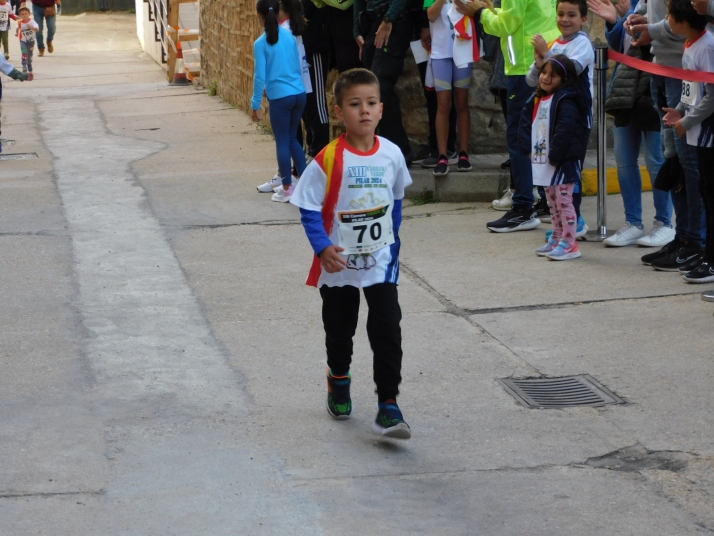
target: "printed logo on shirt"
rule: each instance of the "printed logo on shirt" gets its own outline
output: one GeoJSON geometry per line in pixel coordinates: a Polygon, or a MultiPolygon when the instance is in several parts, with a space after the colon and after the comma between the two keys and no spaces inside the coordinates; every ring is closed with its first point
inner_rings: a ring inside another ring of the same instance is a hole
{"type": "Polygon", "coordinates": [[[386,166],[355,166],[347,168],[346,178],[348,179],[348,188],[387,188],[388,186],[384,181],[384,177],[387,170],[386,166]]]}

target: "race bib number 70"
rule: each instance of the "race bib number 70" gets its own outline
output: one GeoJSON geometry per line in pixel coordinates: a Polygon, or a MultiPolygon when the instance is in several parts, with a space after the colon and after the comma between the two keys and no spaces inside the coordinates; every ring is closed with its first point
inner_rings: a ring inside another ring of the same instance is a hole
{"type": "Polygon", "coordinates": [[[395,241],[392,224],[392,205],[387,205],[364,210],[343,212],[338,212],[340,245],[345,250],[342,254],[367,254],[390,245],[395,241]]]}

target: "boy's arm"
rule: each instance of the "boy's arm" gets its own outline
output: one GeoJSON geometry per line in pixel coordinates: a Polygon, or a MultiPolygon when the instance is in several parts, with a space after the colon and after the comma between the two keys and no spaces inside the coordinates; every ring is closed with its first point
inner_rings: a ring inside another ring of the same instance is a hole
{"type": "Polygon", "coordinates": [[[437,0],[433,1],[427,0],[424,3],[428,20],[433,23],[439,18],[443,7],[446,0],[437,0]]]}
{"type": "MultiPolygon", "coordinates": [[[[685,116],[681,119],[681,126],[687,131],[695,125],[700,123],[710,116],[714,113],[714,84],[706,84],[706,94],[698,105],[690,110],[690,113],[685,116]]],[[[677,109],[683,113],[684,113],[684,107],[682,104],[682,111],[678,104],[677,109]]]]}
{"type": "Polygon", "coordinates": [[[647,30],[652,40],[663,42],[668,40],[673,41],[685,41],[686,37],[673,33],[666,18],[656,23],[647,25],[647,30]]]}
{"type": "Polygon", "coordinates": [[[366,10],[366,0],[354,0],[353,7],[353,16],[354,20],[353,25],[353,37],[356,39],[362,35],[361,23],[360,16],[361,12],[366,10]]]}
{"type": "Polygon", "coordinates": [[[533,62],[526,76],[526,81],[529,86],[533,88],[537,88],[539,83],[539,70],[537,67],[535,62],[533,62]]]}
{"type": "Polygon", "coordinates": [[[333,244],[325,231],[323,217],[321,212],[307,209],[300,208],[301,221],[309,241],[316,255],[319,256],[322,251],[333,244]]]}

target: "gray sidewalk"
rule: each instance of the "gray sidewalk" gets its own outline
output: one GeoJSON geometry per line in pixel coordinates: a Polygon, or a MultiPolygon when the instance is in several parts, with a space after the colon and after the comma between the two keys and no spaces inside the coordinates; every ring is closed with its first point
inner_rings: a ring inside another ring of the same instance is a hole
{"type": "MultiPolygon", "coordinates": [[[[312,256],[294,205],[274,203],[254,188],[275,173],[274,142],[240,111],[193,88],[168,88],[160,68],[138,50],[130,15],[89,14],[82,18],[59,18],[55,53],[36,60],[35,83],[4,82],[2,138],[16,141],[2,153],[37,153],[37,159],[0,161],[0,507],[0,534],[105,535],[133,534],[228,535],[592,535],[680,536],[714,534],[714,370],[711,304],[700,301],[701,288],[685,284],[677,274],[655,272],[638,261],[647,250],[582,243],[582,259],[559,263],[534,256],[546,229],[503,235],[488,233],[484,224],[498,214],[485,203],[440,203],[404,208],[400,295],[405,356],[400,404],[414,433],[411,442],[386,441],[369,433],[376,410],[364,310],[355,341],[353,380],[354,418],[333,422],[325,411],[324,349],[318,292],[303,285],[312,256]],[[557,376],[588,373],[627,402],[623,405],[555,410],[525,409],[500,386],[497,379],[557,376]]],[[[620,197],[608,197],[611,227],[623,224],[620,197]]],[[[594,224],[594,198],[586,198],[582,213],[594,224]]],[[[645,220],[653,218],[651,195],[644,194],[645,220]]]]}

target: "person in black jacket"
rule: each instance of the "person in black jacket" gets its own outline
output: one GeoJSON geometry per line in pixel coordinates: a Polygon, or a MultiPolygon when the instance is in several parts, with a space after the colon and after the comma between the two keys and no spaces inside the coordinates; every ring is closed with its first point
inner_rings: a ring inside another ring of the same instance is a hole
{"type": "Polygon", "coordinates": [[[534,186],[546,186],[546,196],[552,220],[553,232],[546,245],[536,250],[536,254],[555,260],[566,260],[581,257],[576,237],[577,217],[573,202],[573,193],[577,184],[581,182],[582,163],[586,153],[589,135],[588,119],[589,112],[582,95],[577,89],[577,73],[573,62],[564,55],[560,54],[547,58],[540,70],[538,87],[535,93],[527,102],[521,115],[519,139],[521,153],[530,154],[534,186]]]}

